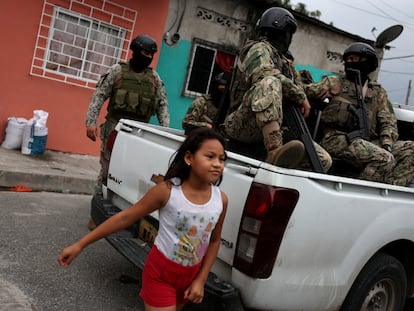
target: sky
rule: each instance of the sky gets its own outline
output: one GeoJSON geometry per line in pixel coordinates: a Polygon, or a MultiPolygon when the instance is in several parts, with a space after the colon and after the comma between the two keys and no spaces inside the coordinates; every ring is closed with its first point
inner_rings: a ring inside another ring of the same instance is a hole
{"type": "Polygon", "coordinates": [[[414,0],[358,0],[290,0],[293,7],[300,2],[305,4],[308,11],[312,11],[319,10],[321,13],[320,20],[328,24],[332,22],[334,27],[359,36],[363,38],[375,41],[381,32],[390,27],[396,25],[402,25],[404,28],[401,34],[394,40],[386,44],[392,48],[385,51],[378,78],[378,82],[385,88],[391,101],[395,103],[406,104],[407,94],[408,94],[408,104],[414,107],[414,81],[411,82],[411,91],[409,92],[409,81],[414,79],[414,0]]]}

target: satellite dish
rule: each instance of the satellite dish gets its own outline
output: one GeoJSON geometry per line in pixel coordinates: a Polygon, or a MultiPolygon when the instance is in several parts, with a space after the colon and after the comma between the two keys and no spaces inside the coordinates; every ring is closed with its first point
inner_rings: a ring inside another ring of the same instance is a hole
{"type": "Polygon", "coordinates": [[[400,35],[403,30],[403,26],[401,25],[395,25],[386,29],[382,32],[380,33],[376,39],[375,46],[378,48],[384,48],[386,44],[394,40],[400,35]]]}

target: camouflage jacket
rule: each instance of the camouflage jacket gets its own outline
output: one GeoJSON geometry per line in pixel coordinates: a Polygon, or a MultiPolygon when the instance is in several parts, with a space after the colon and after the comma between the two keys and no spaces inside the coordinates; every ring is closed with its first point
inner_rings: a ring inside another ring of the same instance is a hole
{"type": "MultiPolygon", "coordinates": [[[[356,121],[354,116],[348,109],[349,104],[357,106],[357,99],[356,95],[355,84],[347,79],[343,74],[342,76],[330,76],[323,78],[320,82],[307,85],[305,88],[308,98],[317,98],[328,90],[332,89],[340,89],[340,94],[334,94],[326,108],[322,111],[321,120],[324,126],[338,131],[347,133],[356,129],[356,121]],[[339,88],[336,85],[340,84],[339,88]]],[[[386,91],[378,83],[369,80],[367,86],[364,99],[367,113],[367,117],[370,136],[372,140],[379,139],[380,145],[388,144],[390,145],[398,139],[398,134],[397,121],[391,103],[388,98],[386,91]]]]}
{"type": "Polygon", "coordinates": [[[301,105],[306,98],[300,79],[297,79],[299,75],[294,68],[287,63],[287,59],[279,55],[276,49],[265,39],[257,41],[248,41],[239,53],[239,61],[236,68],[234,81],[231,87],[231,95],[230,112],[234,111],[241,104],[244,93],[255,83],[267,76],[275,76],[281,81],[282,85],[283,99],[301,105]]]}
{"type": "Polygon", "coordinates": [[[204,95],[206,96],[201,96],[195,99],[190,106],[182,122],[182,125],[184,129],[189,125],[195,127],[205,127],[209,124],[213,125],[213,122],[216,116],[217,112],[217,108],[214,104],[212,97],[209,95],[204,95]]]}
{"type": "MultiPolygon", "coordinates": [[[[119,79],[122,79],[121,68],[121,64],[115,64],[105,73],[102,75],[97,83],[96,88],[92,96],[86,116],[86,126],[96,126],[98,121],[99,114],[104,103],[113,94],[116,83],[119,83],[119,79]]],[[[160,125],[165,126],[169,126],[170,118],[168,107],[168,103],[164,84],[155,70],[152,70],[153,72],[156,85],[156,99],[158,102],[158,107],[156,113],[160,125]]]]}

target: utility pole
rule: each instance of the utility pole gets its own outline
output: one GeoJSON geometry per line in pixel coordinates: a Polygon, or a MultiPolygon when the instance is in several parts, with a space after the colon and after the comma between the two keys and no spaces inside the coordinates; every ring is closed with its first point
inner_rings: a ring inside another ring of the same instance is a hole
{"type": "Polygon", "coordinates": [[[409,100],[411,89],[411,80],[409,80],[409,82],[407,92],[405,104],[407,105],[409,104],[409,100]]]}

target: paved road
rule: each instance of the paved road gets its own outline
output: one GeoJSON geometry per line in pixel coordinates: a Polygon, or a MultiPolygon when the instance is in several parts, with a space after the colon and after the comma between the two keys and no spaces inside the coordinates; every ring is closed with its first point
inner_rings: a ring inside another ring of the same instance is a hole
{"type": "Polygon", "coordinates": [[[120,279],[121,275],[135,276],[140,280],[140,271],[112,249],[106,241],[99,241],[86,249],[69,268],[64,269],[59,266],[56,259],[61,248],[67,245],[87,232],[86,226],[89,216],[90,196],[40,192],[36,193],[16,193],[2,191],[0,197],[0,310],[16,311],[91,310],[107,311],[122,310],[143,310],[143,302],[138,296],[140,286],[136,283],[123,283],[120,279]]]}

